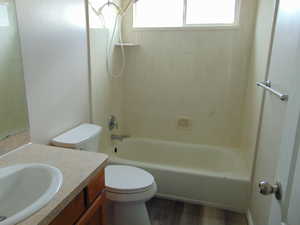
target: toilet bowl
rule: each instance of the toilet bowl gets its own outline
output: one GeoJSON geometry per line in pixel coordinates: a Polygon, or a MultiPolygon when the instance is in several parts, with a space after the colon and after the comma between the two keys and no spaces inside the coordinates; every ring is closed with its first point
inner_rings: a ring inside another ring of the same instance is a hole
{"type": "Polygon", "coordinates": [[[130,166],[114,165],[110,165],[105,168],[105,175],[106,197],[110,202],[106,210],[109,217],[109,224],[114,225],[151,225],[150,219],[146,207],[145,202],[153,197],[157,191],[157,187],[153,176],[149,173],[142,169],[130,166]]]}

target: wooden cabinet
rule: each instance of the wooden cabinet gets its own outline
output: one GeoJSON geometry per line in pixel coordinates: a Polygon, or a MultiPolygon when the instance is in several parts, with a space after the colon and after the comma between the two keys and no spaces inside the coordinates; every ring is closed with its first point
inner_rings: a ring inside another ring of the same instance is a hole
{"type": "Polygon", "coordinates": [[[76,197],[75,197],[63,211],[49,224],[52,225],[71,225],[75,224],[75,222],[79,220],[79,218],[83,215],[86,210],[85,199],[84,192],[82,192],[76,197]]]}
{"type": "Polygon", "coordinates": [[[102,209],[105,201],[105,197],[101,195],[96,198],[96,199],[88,209],[82,216],[76,224],[77,225],[103,225],[103,219],[102,215],[103,211],[102,209]]]}
{"type": "Polygon", "coordinates": [[[85,189],[72,200],[69,204],[49,225],[105,225],[104,221],[104,217],[103,208],[105,201],[105,196],[103,192],[105,183],[104,178],[104,170],[102,170],[95,175],[85,189]]]}
{"type": "Polygon", "coordinates": [[[95,207],[93,207],[97,209],[93,214],[88,221],[87,225],[103,225],[105,224],[104,220],[103,203],[100,202],[105,202],[105,196],[101,194],[104,189],[105,185],[104,171],[102,171],[96,175],[91,181],[87,187],[86,191],[87,193],[87,204],[88,206],[92,206],[92,204],[97,202],[97,196],[101,196],[99,200],[101,205],[95,207]]]}
{"type": "Polygon", "coordinates": [[[92,179],[89,183],[86,189],[87,193],[87,203],[88,205],[92,204],[92,202],[96,200],[97,196],[99,196],[102,192],[104,189],[105,183],[104,170],[102,170],[95,176],[92,179]]]}

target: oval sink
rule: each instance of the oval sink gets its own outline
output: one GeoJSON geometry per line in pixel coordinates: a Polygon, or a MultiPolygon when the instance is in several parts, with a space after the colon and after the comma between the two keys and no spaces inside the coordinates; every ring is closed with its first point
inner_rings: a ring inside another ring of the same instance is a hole
{"type": "Polygon", "coordinates": [[[13,225],[28,217],[46,205],[55,195],[61,187],[63,180],[63,176],[59,169],[45,164],[19,164],[13,166],[2,168],[0,170],[0,225],[13,225]]]}

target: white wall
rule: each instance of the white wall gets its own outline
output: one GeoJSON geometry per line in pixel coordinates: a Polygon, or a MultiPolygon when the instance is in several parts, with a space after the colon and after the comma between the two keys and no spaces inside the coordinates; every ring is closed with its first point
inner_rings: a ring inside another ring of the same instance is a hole
{"type": "Polygon", "coordinates": [[[16,0],[24,62],[24,66],[31,132],[32,142],[43,143],[47,143],[53,137],[66,130],[80,123],[89,121],[89,91],[86,22],[84,0],[16,0]]]}
{"type": "Polygon", "coordinates": [[[161,31],[131,31],[131,11],[125,19],[124,37],[128,41],[137,41],[141,47],[127,49],[127,68],[124,78],[123,106],[125,133],[135,136],[172,140],[183,142],[234,147],[240,147],[243,103],[244,102],[250,54],[253,37],[253,26],[255,19],[256,0],[242,0],[240,27],[236,29],[214,29],[175,31],[177,30],[161,31]],[[180,116],[189,117],[193,123],[191,129],[181,130],[176,128],[176,121],[180,116]]]}

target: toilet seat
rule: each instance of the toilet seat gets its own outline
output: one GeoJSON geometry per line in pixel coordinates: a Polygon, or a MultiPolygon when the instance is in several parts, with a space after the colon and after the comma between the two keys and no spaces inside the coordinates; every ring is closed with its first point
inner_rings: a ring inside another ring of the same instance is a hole
{"type": "Polygon", "coordinates": [[[106,191],[113,193],[120,194],[130,194],[141,193],[149,191],[156,189],[156,185],[154,179],[152,175],[146,171],[142,169],[130,166],[116,165],[110,165],[105,168],[105,181],[106,191]]]}
{"type": "Polygon", "coordinates": [[[106,193],[106,198],[110,200],[111,201],[127,203],[132,202],[139,202],[139,201],[143,202],[147,201],[153,197],[157,191],[157,187],[155,181],[149,188],[149,189],[142,192],[132,193],[134,192],[128,193],[120,193],[114,192],[107,190],[106,193]]]}

